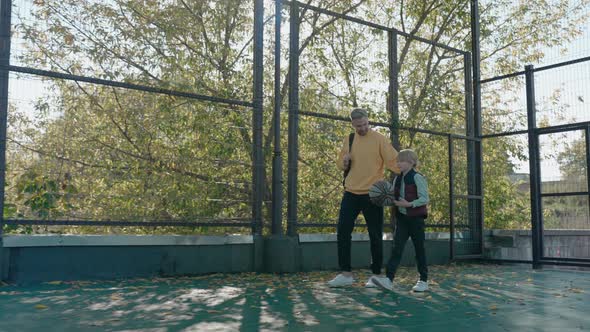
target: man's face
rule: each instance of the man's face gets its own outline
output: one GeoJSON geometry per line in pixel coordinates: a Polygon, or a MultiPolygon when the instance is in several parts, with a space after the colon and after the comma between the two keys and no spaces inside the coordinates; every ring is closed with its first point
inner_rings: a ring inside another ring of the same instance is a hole
{"type": "Polygon", "coordinates": [[[369,130],[369,123],[368,118],[360,118],[356,119],[352,119],[352,126],[355,130],[358,135],[363,136],[367,134],[369,130]]]}

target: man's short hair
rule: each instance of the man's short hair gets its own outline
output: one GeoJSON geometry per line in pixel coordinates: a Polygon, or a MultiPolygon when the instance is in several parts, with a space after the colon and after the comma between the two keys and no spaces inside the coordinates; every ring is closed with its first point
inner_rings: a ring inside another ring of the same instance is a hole
{"type": "Polygon", "coordinates": [[[364,118],[368,118],[368,114],[367,110],[360,108],[356,108],[352,110],[350,114],[350,118],[351,120],[364,118]]]}

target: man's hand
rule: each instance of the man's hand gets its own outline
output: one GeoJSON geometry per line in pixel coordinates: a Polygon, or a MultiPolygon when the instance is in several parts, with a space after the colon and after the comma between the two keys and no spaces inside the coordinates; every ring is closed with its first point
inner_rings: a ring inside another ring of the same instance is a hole
{"type": "Polygon", "coordinates": [[[349,167],[351,159],[351,157],[349,153],[348,153],[344,155],[343,160],[343,165],[346,170],[349,167]]]}

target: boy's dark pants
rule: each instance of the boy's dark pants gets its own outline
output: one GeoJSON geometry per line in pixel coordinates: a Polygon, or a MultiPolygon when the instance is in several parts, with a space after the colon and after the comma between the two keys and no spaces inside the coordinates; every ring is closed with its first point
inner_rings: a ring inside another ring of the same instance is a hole
{"type": "Polygon", "coordinates": [[[409,217],[398,212],[396,214],[397,224],[394,239],[394,244],[391,256],[386,267],[386,275],[389,279],[393,280],[397,269],[400,263],[404,248],[409,237],[411,237],[415,249],[417,268],[420,275],[420,280],[427,281],[428,277],[428,273],[424,243],[425,241],[425,222],[423,217],[409,217]]]}
{"type": "Polygon", "coordinates": [[[342,199],[337,230],[338,260],[341,271],[351,271],[351,235],[354,228],[355,222],[360,212],[362,212],[367,225],[370,241],[370,245],[372,260],[371,269],[374,274],[380,274],[383,262],[383,242],[382,238],[383,232],[383,208],[373,204],[370,200],[368,194],[364,195],[359,195],[348,192],[345,192],[342,199]]]}

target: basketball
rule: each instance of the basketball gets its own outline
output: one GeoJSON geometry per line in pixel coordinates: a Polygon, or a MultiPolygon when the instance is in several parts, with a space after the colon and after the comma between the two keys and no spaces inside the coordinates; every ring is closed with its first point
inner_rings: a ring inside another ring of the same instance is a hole
{"type": "Polygon", "coordinates": [[[381,180],[372,185],[369,190],[369,196],[372,203],[378,206],[392,206],[395,199],[394,192],[394,186],[389,181],[381,180]]]}

